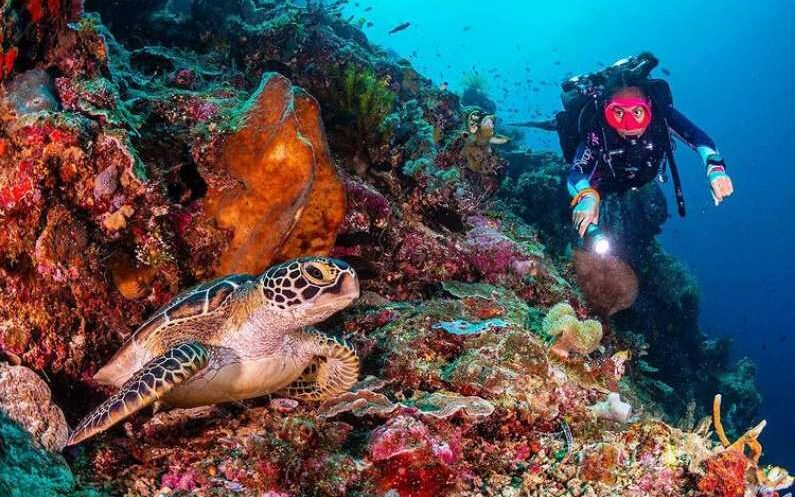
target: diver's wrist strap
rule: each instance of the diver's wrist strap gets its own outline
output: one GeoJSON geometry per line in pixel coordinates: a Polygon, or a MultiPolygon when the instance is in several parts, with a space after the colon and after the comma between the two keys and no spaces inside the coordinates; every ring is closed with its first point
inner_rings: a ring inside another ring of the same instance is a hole
{"type": "Polygon", "coordinates": [[[726,175],[726,171],[724,166],[720,164],[712,164],[714,165],[710,165],[707,169],[707,176],[711,178],[715,175],[726,175]]]}
{"type": "Polygon", "coordinates": [[[577,194],[572,200],[570,204],[571,208],[575,206],[585,197],[590,195],[594,196],[597,202],[601,202],[601,197],[598,191],[593,188],[585,188],[577,193],[577,194]]]}

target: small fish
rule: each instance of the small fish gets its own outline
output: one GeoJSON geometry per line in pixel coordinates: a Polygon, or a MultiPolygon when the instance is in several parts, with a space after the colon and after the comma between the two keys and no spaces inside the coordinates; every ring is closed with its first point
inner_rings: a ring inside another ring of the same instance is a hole
{"type": "Polygon", "coordinates": [[[471,30],[471,26],[464,26],[463,29],[463,31],[469,31],[471,30]]]}
{"type": "Polygon", "coordinates": [[[666,68],[661,68],[661,71],[664,75],[669,76],[671,75],[671,71],[666,68]]]}
{"type": "Polygon", "coordinates": [[[396,26],[389,31],[388,34],[394,34],[404,30],[411,26],[411,22],[405,22],[396,26]]]}
{"type": "Polygon", "coordinates": [[[374,23],[370,21],[368,21],[366,25],[367,28],[369,28],[373,27],[374,23]]]}
{"type": "Polygon", "coordinates": [[[364,12],[368,12],[372,10],[374,8],[371,6],[369,6],[364,9],[364,12]]]}

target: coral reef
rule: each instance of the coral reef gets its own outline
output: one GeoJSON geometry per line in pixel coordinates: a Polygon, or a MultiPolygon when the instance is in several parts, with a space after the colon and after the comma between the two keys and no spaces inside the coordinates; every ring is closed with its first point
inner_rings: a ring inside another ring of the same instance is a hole
{"type": "Polygon", "coordinates": [[[82,495],[84,481],[111,495],[372,496],[670,496],[776,492],[792,481],[783,469],[758,465],[754,430],[731,449],[713,445],[704,431],[681,421],[687,411],[695,420],[717,390],[726,391],[731,434],[748,425],[758,404],[750,363],[731,373],[725,343],[707,341],[697,326],[698,293],[687,273],[653,240],[667,214],[664,199],[656,187],[629,194],[622,203],[606,206],[606,221],[620,243],[617,254],[627,265],[619,282],[575,281],[563,164],[557,156],[492,147],[496,107],[476,83],[461,99],[418,74],[407,62],[379,49],[340,15],[341,4],[223,0],[86,2],[102,16],[82,12],[80,1],[6,3],[3,8],[0,117],[0,349],[46,379],[55,402],[72,423],[106,394],[90,378],[144,319],[180,291],[223,272],[254,271],[283,258],[324,252],[351,262],[362,280],[362,298],[351,308],[321,324],[322,330],[354,345],[367,377],[350,392],[319,405],[278,398],[135,418],[66,453],[72,473],[59,457],[39,451],[16,425],[0,419],[0,458],[11,470],[0,473],[0,491],[13,495],[82,495]],[[629,269],[638,275],[638,301],[626,311],[634,291],[629,269]],[[621,298],[594,299],[604,285],[621,298]],[[741,465],[753,473],[731,481],[741,465]],[[471,104],[484,111],[472,120],[471,104]]]}
{"type": "Polygon", "coordinates": [[[791,487],[795,481],[783,468],[769,466],[763,468],[758,465],[762,452],[762,447],[758,439],[767,422],[763,421],[737,439],[734,443],[730,443],[725,433],[721,419],[721,395],[716,395],[713,404],[713,425],[724,450],[718,452],[704,462],[704,474],[698,482],[697,486],[702,495],[718,497],[738,497],[758,495],[778,495],[777,491],[791,487]],[[747,456],[746,449],[751,453],[747,456]]]}
{"type": "MultiPolygon", "coordinates": [[[[731,434],[752,423],[761,402],[754,384],[753,367],[747,362],[730,365],[727,341],[707,338],[698,325],[699,299],[697,286],[684,267],[665,251],[655,239],[668,215],[666,202],[660,187],[655,183],[637,191],[629,192],[621,198],[607,197],[604,203],[602,223],[610,233],[616,258],[594,263],[594,259],[579,251],[574,252],[574,264],[580,266],[577,280],[595,314],[602,316],[616,309],[612,319],[604,321],[621,348],[627,348],[654,370],[632,371],[644,396],[664,407],[661,413],[671,422],[685,421],[691,425],[708,413],[706,407],[716,391],[725,391],[729,403],[727,429],[731,434]],[[621,277],[604,279],[594,276],[594,268],[604,265],[613,266],[621,277]],[[637,298],[630,309],[619,311],[633,294],[637,277],[637,298]],[[610,291],[599,291],[604,286],[610,291]]],[[[571,227],[565,178],[569,167],[555,154],[513,151],[505,154],[508,164],[499,197],[524,220],[539,228],[540,239],[552,259],[568,261],[577,240],[571,227]]]]}

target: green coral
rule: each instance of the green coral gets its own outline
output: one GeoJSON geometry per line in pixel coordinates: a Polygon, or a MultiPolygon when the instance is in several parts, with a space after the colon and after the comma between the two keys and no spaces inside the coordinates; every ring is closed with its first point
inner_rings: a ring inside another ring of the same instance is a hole
{"type": "Polygon", "coordinates": [[[382,125],[387,115],[392,111],[396,98],[396,94],[389,90],[377,77],[373,70],[368,68],[361,68],[351,64],[345,68],[341,78],[341,99],[339,103],[342,110],[355,118],[356,126],[361,136],[372,138],[384,130],[382,125]]]}
{"type": "Polygon", "coordinates": [[[459,181],[461,172],[454,168],[446,169],[438,169],[435,164],[436,146],[434,138],[434,128],[426,119],[423,109],[417,100],[408,100],[397,111],[387,116],[383,126],[404,153],[403,174],[410,177],[421,176],[433,179],[435,183],[449,183],[459,181]]]}
{"type": "Polygon", "coordinates": [[[79,484],[61,456],[37,447],[29,434],[6,416],[0,412],[0,495],[7,497],[99,497],[103,494],[84,488],[79,484]]]}

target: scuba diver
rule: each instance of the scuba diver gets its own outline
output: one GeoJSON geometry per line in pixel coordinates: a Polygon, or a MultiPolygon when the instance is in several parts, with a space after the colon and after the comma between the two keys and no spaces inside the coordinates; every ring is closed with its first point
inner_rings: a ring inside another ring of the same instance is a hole
{"type": "Polygon", "coordinates": [[[671,170],[679,214],[685,217],[685,203],[673,151],[673,136],[677,137],[701,156],[715,206],[733,194],[733,184],[727,173],[725,163],[712,139],[674,107],[670,88],[664,80],[648,78],[658,61],[652,54],[646,52],[623,60],[598,73],[571,78],[562,84],[564,109],[551,121],[520,123],[515,125],[558,131],[564,158],[571,166],[567,182],[573,210],[572,221],[581,238],[587,238],[592,249],[599,253],[609,252],[609,242],[599,227],[599,208],[603,196],[611,193],[622,194],[631,189],[636,189],[658,178],[663,182],[667,180],[666,163],[671,170]]]}

